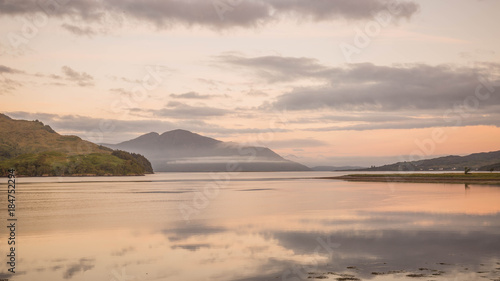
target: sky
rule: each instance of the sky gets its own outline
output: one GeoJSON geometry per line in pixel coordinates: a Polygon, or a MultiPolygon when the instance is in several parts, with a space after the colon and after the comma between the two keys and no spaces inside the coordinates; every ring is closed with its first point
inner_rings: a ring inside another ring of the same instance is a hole
{"type": "Polygon", "coordinates": [[[40,120],[62,134],[72,134],[97,143],[119,143],[147,133],[183,129],[221,140],[268,147],[287,158],[308,165],[349,165],[368,166],[415,160],[450,154],[457,155],[500,150],[500,39],[498,35],[500,0],[416,0],[396,1],[374,0],[91,0],[0,0],[0,111],[15,119],[40,120]]]}

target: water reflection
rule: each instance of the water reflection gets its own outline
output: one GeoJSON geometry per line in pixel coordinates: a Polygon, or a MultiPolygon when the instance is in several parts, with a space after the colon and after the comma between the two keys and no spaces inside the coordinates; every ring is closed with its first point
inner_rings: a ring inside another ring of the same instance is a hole
{"type": "Polygon", "coordinates": [[[281,174],[268,182],[257,175],[247,174],[230,182],[202,213],[189,222],[183,221],[178,212],[178,204],[192,200],[193,191],[203,186],[204,180],[193,180],[170,179],[168,174],[154,176],[154,181],[135,182],[33,183],[23,189],[19,197],[21,231],[19,235],[19,272],[14,276],[1,272],[0,277],[15,280],[239,280],[305,280],[313,278],[332,280],[413,280],[420,276],[425,280],[495,280],[500,278],[500,188],[473,184],[464,197],[462,184],[423,184],[393,183],[391,187],[381,183],[352,183],[323,180],[284,180],[281,174]]]}

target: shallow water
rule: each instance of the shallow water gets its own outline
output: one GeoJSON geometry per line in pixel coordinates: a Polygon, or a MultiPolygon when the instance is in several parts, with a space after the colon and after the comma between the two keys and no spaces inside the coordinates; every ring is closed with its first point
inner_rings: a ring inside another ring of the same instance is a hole
{"type": "MultiPolygon", "coordinates": [[[[500,280],[500,187],[480,185],[402,183],[363,183],[311,178],[337,174],[326,172],[284,173],[162,173],[140,177],[36,178],[18,178],[16,188],[17,221],[16,236],[16,274],[8,274],[6,262],[2,262],[0,277],[18,281],[45,280],[102,280],[106,281],[153,280],[304,280],[319,277],[329,280],[437,280],[500,280]]],[[[2,229],[1,252],[4,258],[8,248],[6,231],[2,229]]],[[[2,203],[0,207],[1,221],[7,221],[7,203],[2,203]]]]}

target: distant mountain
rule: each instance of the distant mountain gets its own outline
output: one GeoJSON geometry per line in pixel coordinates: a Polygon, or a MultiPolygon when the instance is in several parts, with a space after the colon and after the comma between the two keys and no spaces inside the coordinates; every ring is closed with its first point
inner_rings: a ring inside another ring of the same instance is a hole
{"type": "Polygon", "coordinates": [[[141,175],[154,172],[148,160],[141,155],[121,151],[117,151],[83,140],[76,136],[63,136],[54,131],[51,127],[39,121],[14,120],[4,114],[0,114],[0,175],[6,174],[8,169],[15,168],[18,175],[31,176],[58,176],[81,175],[141,175]]]}
{"type": "Polygon", "coordinates": [[[241,146],[235,143],[224,142],[184,130],[179,129],[159,134],[154,132],[143,135],[137,138],[114,145],[108,144],[102,144],[108,147],[141,154],[145,155],[151,162],[155,171],[164,172],[196,172],[219,171],[309,171],[309,168],[301,164],[284,159],[279,155],[268,148],[263,147],[241,146]]]}
{"type": "Polygon", "coordinates": [[[482,166],[479,168],[477,169],[480,171],[500,171],[500,162],[498,163],[482,166]]]}
{"type": "Polygon", "coordinates": [[[496,169],[500,168],[500,151],[477,153],[465,156],[448,156],[431,159],[408,162],[400,162],[388,165],[377,167],[373,167],[366,169],[359,169],[359,171],[427,171],[431,170],[440,171],[438,170],[451,171],[456,170],[460,171],[467,167],[473,170],[480,170],[487,171],[491,169],[491,168],[496,169]]]}
{"type": "Polygon", "coordinates": [[[359,169],[365,169],[365,167],[355,166],[316,166],[311,168],[314,171],[343,171],[359,169]]]}

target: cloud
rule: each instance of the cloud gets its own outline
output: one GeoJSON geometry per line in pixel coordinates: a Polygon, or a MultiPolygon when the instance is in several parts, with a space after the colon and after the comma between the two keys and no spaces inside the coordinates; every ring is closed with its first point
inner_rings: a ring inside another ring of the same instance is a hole
{"type": "Polygon", "coordinates": [[[184,103],[171,101],[164,108],[157,110],[148,110],[137,108],[132,109],[133,112],[144,113],[151,113],[155,116],[166,117],[178,119],[190,119],[194,117],[215,117],[227,115],[231,111],[224,109],[211,107],[203,105],[204,106],[195,106],[189,105],[184,103]]]}
{"type": "Polygon", "coordinates": [[[0,65],[0,74],[13,74],[22,73],[22,71],[17,70],[10,67],[4,66],[5,65],[0,65]]]}
{"type": "Polygon", "coordinates": [[[178,94],[170,94],[170,97],[182,99],[209,99],[213,96],[207,95],[202,95],[196,92],[186,92],[188,93],[178,94]]]}
{"type": "Polygon", "coordinates": [[[118,251],[115,251],[110,254],[113,256],[123,256],[130,252],[136,251],[134,250],[136,249],[132,246],[128,246],[130,247],[123,248],[118,251]]]}
{"type": "Polygon", "coordinates": [[[4,77],[2,78],[4,79],[0,78],[0,87],[2,90],[0,93],[1,96],[4,93],[12,92],[13,91],[19,87],[23,86],[22,85],[21,83],[15,80],[4,77]]]}
{"type": "Polygon", "coordinates": [[[290,139],[288,140],[278,140],[266,142],[266,146],[268,146],[271,148],[282,148],[313,147],[324,146],[328,145],[328,143],[321,141],[313,139],[290,139]]]}
{"type": "Polygon", "coordinates": [[[194,244],[178,245],[174,245],[170,247],[173,249],[178,249],[178,248],[190,251],[196,251],[202,248],[209,248],[212,246],[209,244],[203,243],[205,244],[194,244]]]}
{"type": "MultiPolygon", "coordinates": [[[[475,97],[476,89],[482,82],[480,76],[489,80],[491,84],[500,85],[500,77],[486,74],[488,70],[472,68],[455,68],[448,66],[411,65],[403,66],[378,66],[371,64],[355,64],[339,70],[329,77],[329,83],[316,87],[310,87],[296,88],[290,92],[280,96],[272,103],[272,107],[280,109],[285,108],[289,110],[312,110],[326,108],[341,110],[367,111],[372,110],[378,111],[415,110],[440,110],[452,108],[455,104],[465,106],[475,97]]],[[[482,98],[482,107],[488,107],[494,105],[500,105],[500,96],[491,94],[487,101],[482,98]]],[[[480,96],[485,95],[488,89],[484,88],[480,96]]]]}
{"type": "Polygon", "coordinates": [[[79,36],[86,36],[91,37],[97,33],[90,27],[80,27],[78,26],[65,23],[61,25],[61,27],[73,34],[79,36]]]}
{"type": "Polygon", "coordinates": [[[248,96],[257,97],[265,97],[269,96],[268,94],[262,91],[258,90],[252,90],[254,89],[250,90],[247,94],[248,96]]]}
{"type": "Polygon", "coordinates": [[[498,115],[485,117],[480,115],[473,116],[472,118],[463,119],[459,125],[452,119],[446,119],[439,116],[425,120],[421,120],[417,118],[409,122],[407,121],[385,122],[381,123],[366,123],[334,126],[330,126],[315,128],[307,128],[302,130],[320,132],[337,131],[344,131],[348,130],[359,131],[371,130],[394,129],[416,129],[438,127],[474,126],[493,126],[500,127],[500,114],[498,115]]]}
{"type": "MultiPolygon", "coordinates": [[[[93,82],[94,78],[90,75],[84,72],[78,72],[71,68],[67,66],[62,66],[62,71],[65,76],[66,80],[75,82],[78,85],[82,87],[93,86],[94,84],[93,82]]],[[[54,76],[55,78],[59,76],[54,76]]]]}
{"type": "Polygon", "coordinates": [[[1,96],[5,93],[9,93],[22,86],[21,82],[17,80],[10,78],[18,74],[25,74],[25,72],[20,70],[15,69],[4,65],[0,65],[0,87],[2,90],[0,93],[1,96]]]}
{"type": "MultiPolygon", "coordinates": [[[[276,109],[301,110],[313,110],[325,108],[341,110],[375,111],[418,109],[422,110],[435,109],[447,109],[456,104],[462,104],[475,94],[476,89],[485,79],[491,81],[486,90],[491,90],[492,85],[500,85],[500,64],[479,64],[475,67],[457,67],[446,65],[438,65],[412,64],[392,66],[378,66],[370,63],[352,64],[341,67],[330,67],[320,64],[316,59],[273,56],[268,56],[249,58],[233,55],[225,55],[217,57],[220,62],[232,66],[239,66],[247,71],[253,72],[255,76],[269,82],[296,82],[302,80],[316,81],[318,85],[312,86],[295,87],[293,90],[278,97],[270,106],[276,109]]],[[[500,96],[491,94],[484,106],[500,105],[500,96]]]]}
{"type": "Polygon", "coordinates": [[[124,96],[132,96],[132,92],[127,90],[123,88],[113,88],[108,90],[112,93],[114,93],[124,96]]]}
{"type": "Polygon", "coordinates": [[[274,56],[248,57],[237,55],[223,55],[216,57],[218,61],[231,67],[240,67],[242,71],[250,72],[256,77],[271,83],[275,82],[299,85],[269,101],[265,101],[258,109],[263,111],[287,109],[294,116],[294,111],[312,113],[305,117],[291,118],[290,123],[311,125],[305,131],[367,130],[375,129],[398,129],[479,125],[500,126],[500,96],[495,93],[500,90],[500,63],[476,63],[474,67],[462,67],[450,65],[407,64],[388,66],[380,66],[369,63],[353,64],[336,67],[331,67],[321,64],[317,59],[274,56]],[[307,81],[315,83],[301,83],[307,81]]]}
{"type": "MultiPolygon", "coordinates": [[[[131,0],[104,0],[100,1],[88,0],[56,1],[41,2],[34,0],[6,0],[0,2],[0,16],[14,16],[44,12],[50,16],[83,20],[87,22],[102,22],[104,17],[110,13],[121,14],[126,17],[144,22],[151,23],[160,28],[168,28],[176,24],[180,24],[190,26],[195,25],[218,29],[224,29],[238,27],[251,28],[263,25],[283,19],[319,21],[328,21],[341,19],[352,20],[365,20],[373,18],[374,14],[380,13],[388,10],[388,1],[382,0],[359,0],[355,1],[343,0],[269,0],[233,1],[219,0],[215,1],[197,0],[166,0],[162,1],[152,0],[135,1],[131,0]]],[[[395,15],[395,19],[404,18],[411,18],[419,9],[419,5],[414,1],[399,1],[400,12],[395,15]]]]}
{"type": "Polygon", "coordinates": [[[96,266],[93,264],[94,260],[93,259],[89,259],[81,258],[79,262],[68,266],[68,267],[63,276],[64,279],[71,279],[76,273],[80,272],[84,272],[90,270],[96,266]]]}
{"type": "Polygon", "coordinates": [[[321,65],[316,59],[303,57],[299,58],[292,57],[272,56],[266,56],[250,58],[234,55],[223,55],[216,57],[216,60],[232,67],[236,66],[242,69],[253,71],[257,76],[263,80],[271,83],[293,81],[304,79],[311,79],[315,80],[320,79],[325,79],[334,74],[339,70],[321,65]]]}
{"type": "Polygon", "coordinates": [[[173,122],[162,120],[156,117],[147,119],[133,120],[103,119],[77,115],[62,115],[43,113],[34,113],[19,111],[14,112],[3,112],[8,116],[16,119],[33,120],[37,119],[50,126],[59,133],[64,134],[74,134],[79,136],[84,139],[97,143],[117,143],[134,138],[146,133],[155,132],[164,132],[176,129],[183,129],[213,137],[222,136],[226,137],[231,135],[240,134],[255,134],[271,132],[284,132],[289,131],[284,129],[268,128],[226,128],[213,124],[208,123],[202,120],[190,119],[173,122]]]}
{"type": "Polygon", "coordinates": [[[189,240],[189,238],[199,236],[208,236],[216,234],[224,233],[228,231],[225,227],[219,227],[209,226],[201,224],[196,225],[190,225],[184,226],[182,225],[176,228],[165,229],[161,231],[164,235],[166,235],[169,241],[175,242],[189,240]]]}

